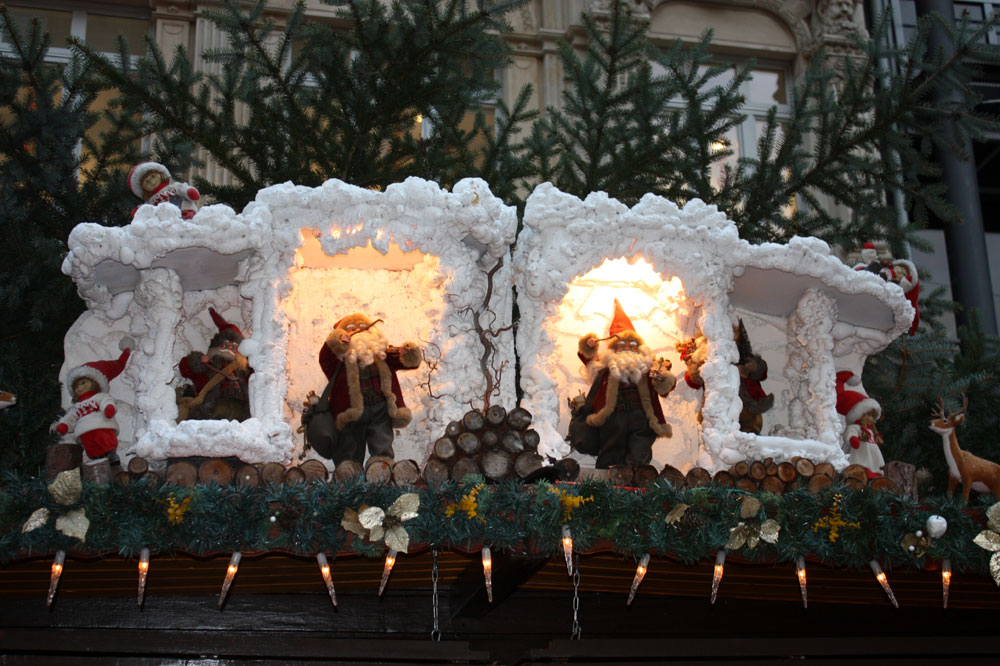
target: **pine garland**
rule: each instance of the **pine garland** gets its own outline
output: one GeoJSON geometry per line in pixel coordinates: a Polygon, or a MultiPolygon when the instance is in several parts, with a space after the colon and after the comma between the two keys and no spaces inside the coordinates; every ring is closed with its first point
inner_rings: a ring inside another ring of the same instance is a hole
{"type": "Polygon", "coordinates": [[[679,490],[662,480],[643,490],[615,487],[604,481],[552,485],[542,481],[527,487],[513,481],[492,485],[472,476],[465,481],[416,490],[361,482],[272,485],[244,488],[211,484],[190,488],[139,481],[128,485],[85,485],[79,504],[65,508],[53,502],[42,479],[10,479],[0,492],[0,562],[65,550],[80,555],[116,554],[135,558],[144,546],[155,554],[280,551],[302,555],[351,552],[370,557],[382,557],[385,545],[357,539],[340,526],[345,512],[366,505],[387,508],[403,492],[419,493],[419,516],[405,523],[413,547],[475,551],[485,544],[494,549],[550,555],[561,554],[562,525],[569,525],[577,552],[609,551],[638,558],[647,554],[676,558],[687,565],[712,558],[730,542],[731,530],[743,521],[752,531],[772,519],[780,528],[776,542],[741,547],[731,554],[751,562],[771,563],[792,562],[799,555],[834,568],[862,569],[874,558],[887,568],[934,569],[942,559],[950,559],[954,570],[987,576],[989,553],[972,542],[983,527],[986,501],[976,497],[967,507],[960,497],[933,496],[917,501],[882,492],[836,486],[817,496],[801,488],[781,495],[745,492],[715,486],[679,490]],[[43,505],[56,515],[83,507],[91,524],[84,543],[57,532],[54,522],[25,534],[20,529],[31,513],[43,505]],[[907,551],[902,542],[906,535],[924,529],[928,517],[937,514],[948,520],[948,530],[921,554],[907,551]]]}

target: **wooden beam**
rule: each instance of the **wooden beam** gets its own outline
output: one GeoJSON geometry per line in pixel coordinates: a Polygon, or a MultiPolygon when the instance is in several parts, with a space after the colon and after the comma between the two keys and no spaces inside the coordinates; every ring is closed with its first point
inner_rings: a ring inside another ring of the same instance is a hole
{"type": "Polygon", "coordinates": [[[449,587],[449,599],[452,610],[451,618],[482,618],[500,604],[548,563],[549,559],[513,554],[500,550],[492,551],[492,577],[493,599],[492,605],[488,599],[481,557],[475,556],[449,587]]]}

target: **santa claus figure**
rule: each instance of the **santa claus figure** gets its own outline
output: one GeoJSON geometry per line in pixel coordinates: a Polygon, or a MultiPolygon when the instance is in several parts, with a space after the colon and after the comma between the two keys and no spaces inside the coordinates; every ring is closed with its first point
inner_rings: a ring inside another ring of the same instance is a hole
{"type": "Polygon", "coordinates": [[[70,389],[74,404],[55,425],[55,430],[61,435],[70,437],[82,445],[88,457],[92,459],[107,458],[113,469],[121,466],[117,452],[119,427],[115,418],[117,410],[115,403],[109,393],[109,383],[122,372],[130,355],[130,349],[126,348],[117,360],[94,361],[77,367],[68,372],[66,381],[70,389]]]}
{"type": "Polygon", "coordinates": [[[761,382],[767,379],[768,365],[760,354],[754,353],[743,322],[741,318],[733,331],[739,354],[738,368],[740,379],[739,395],[743,406],[739,418],[740,431],[760,435],[763,424],[763,414],[774,406],[774,395],[767,393],[763,388],[761,382]]]}
{"type": "MultiPolygon", "coordinates": [[[[163,165],[152,161],[141,163],[133,167],[128,174],[127,180],[130,191],[146,203],[154,206],[164,203],[170,203],[180,208],[183,220],[191,219],[197,211],[200,194],[197,189],[185,183],[172,181],[170,171],[163,165]]],[[[133,218],[138,207],[132,210],[133,218]]]]}
{"type": "Polygon", "coordinates": [[[617,465],[646,465],[652,458],[652,444],[659,437],[670,437],[672,432],[664,417],[659,399],[669,394],[676,385],[670,361],[664,358],[655,358],[636,331],[619,303],[615,300],[615,310],[609,330],[608,344],[604,352],[598,353],[599,340],[595,334],[588,334],[579,341],[578,355],[585,366],[592,382],[590,392],[571,420],[569,440],[577,451],[596,456],[596,467],[602,469],[617,465]]]}
{"type": "Polygon", "coordinates": [[[338,436],[330,457],[336,465],[346,459],[363,463],[366,446],[371,455],[393,457],[394,428],[402,428],[409,424],[413,415],[405,404],[397,375],[397,371],[417,368],[422,360],[422,352],[416,344],[409,341],[398,347],[390,345],[375,323],[363,314],[354,313],[337,322],[320,350],[319,363],[328,380],[332,382],[329,397],[330,413],[334,418],[338,436]]]}
{"type": "Polygon", "coordinates": [[[881,476],[885,462],[880,450],[883,439],[875,427],[875,423],[881,415],[881,409],[879,403],[865,394],[846,387],[851,386],[860,386],[860,380],[852,371],[840,371],[836,376],[837,412],[845,416],[847,425],[843,435],[843,449],[848,455],[848,459],[851,464],[859,464],[866,468],[869,478],[881,476]]]}
{"type": "Polygon", "coordinates": [[[903,259],[894,259],[890,268],[892,275],[891,280],[901,287],[905,296],[914,309],[914,318],[908,335],[915,335],[919,324],[919,309],[918,302],[920,290],[919,278],[916,267],[911,261],[903,259]]]}
{"type": "Polygon", "coordinates": [[[868,271],[878,275],[882,274],[883,265],[878,256],[878,251],[873,242],[865,242],[861,253],[861,261],[853,266],[854,270],[861,271],[868,271]]]}
{"type": "Polygon", "coordinates": [[[213,307],[208,311],[219,332],[210,340],[207,353],[192,352],[182,359],[179,365],[180,374],[192,382],[194,395],[178,398],[179,420],[204,420],[210,419],[244,421],[250,418],[248,382],[253,370],[248,364],[248,359],[237,351],[245,336],[238,327],[224,319],[213,307]]]}

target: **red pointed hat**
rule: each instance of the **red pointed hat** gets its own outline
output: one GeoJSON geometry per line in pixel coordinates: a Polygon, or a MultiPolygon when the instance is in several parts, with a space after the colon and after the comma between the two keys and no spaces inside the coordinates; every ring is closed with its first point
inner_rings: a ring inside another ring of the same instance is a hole
{"type": "Polygon", "coordinates": [[[108,392],[110,381],[117,377],[124,369],[130,355],[130,349],[126,347],[118,359],[89,362],[75,368],[67,374],[66,383],[70,388],[77,379],[85,377],[91,379],[97,383],[101,392],[108,392]]]}
{"type": "Polygon", "coordinates": [[[860,386],[860,380],[852,371],[841,371],[836,374],[836,389],[837,399],[836,408],[839,414],[844,415],[848,424],[852,424],[859,420],[865,413],[874,410],[881,417],[881,408],[878,402],[863,393],[849,389],[845,385],[860,386]]]}
{"type": "Polygon", "coordinates": [[[245,337],[242,332],[238,327],[224,319],[215,309],[210,307],[209,310],[210,315],[213,321],[218,328],[220,333],[229,330],[236,332],[241,338],[245,337]]]}
{"type": "Polygon", "coordinates": [[[609,327],[609,334],[615,336],[625,332],[630,332],[635,333],[634,327],[631,321],[622,308],[618,300],[614,299],[614,312],[611,323],[609,327]]]}

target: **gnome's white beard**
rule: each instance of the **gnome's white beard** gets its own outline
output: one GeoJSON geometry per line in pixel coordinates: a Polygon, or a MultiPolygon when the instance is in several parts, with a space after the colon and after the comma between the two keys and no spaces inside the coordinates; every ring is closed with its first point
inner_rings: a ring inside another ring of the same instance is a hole
{"type": "Polygon", "coordinates": [[[653,363],[654,359],[652,352],[647,346],[641,345],[637,352],[626,351],[617,353],[611,350],[604,351],[594,369],[595,373],[607,367],[612,375],[621,383],[632,384],[637,384],[648,372],[653,363]]]}
{"type": "Polygon", "coordinates": [[[381,332],[373,327],[354,335],[351,340],[345,357],[345,361],[356,361],[360,367],[366,367],[373,364],[376,359],[385,360],[388,345],[387,341],[381,332]]]}

